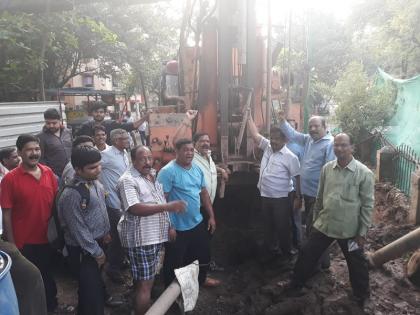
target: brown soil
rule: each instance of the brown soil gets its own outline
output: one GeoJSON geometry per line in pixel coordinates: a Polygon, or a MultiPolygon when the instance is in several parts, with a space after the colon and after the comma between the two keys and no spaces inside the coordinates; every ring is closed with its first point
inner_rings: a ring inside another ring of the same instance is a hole
{"type": "MultiPolygon", "coordinates": [[[[223,202],[217,201],[218,230],[212,242],[214,259],[226,269],[222,272],[213,272],[211,275],[224,281],[220,287],[211,289],[200,289],[200,295],[195,309],[191,314],[249,314],[332,315],[342,314],[347,315],[366,314],[348,297],[351,293],[346,263],[337,244],[332,248],[332,264],[329,272],[318,273],[308,283],[309,290],[301,297],[285,298],[275,283],[289,278],[293,265],[279,258],[266,261],[260,253],[262,235],[258,202],[253,184],[246,183],[239,190],[229,189],[223,202]]],[[[371,306],[368,314],[383,315],[420,314],[420,289],[413,286],[405,277],[405,265],[408,261],[409,253],[403,257],[387,263],[381,269],[370,270],[371,298],[371,306]]],[[[405,223],[408,212],[408,204],[405,196],[389,184],[376,184],[376,203],[373,226],[368,233],[366,251],[374,251],[414,229],[415,227],[405,223]]],[[[77,283],[64,275],[59,276],[60,301],[76,305],[77,283]]],[[[122,295],[128,301],[123,307],[116,309],[107,309],[107,314],[130,314],[130,289],[126,286],[118,286],[106,281],[110,292],[122,295]]],[[[159,279],[153,295],[158,295],[163,289],[159,279]]],[[[169,314],[178,314],[173,309],[169,314]]],[[[127,271],[127,283],[129,278],[127,271]]]]}

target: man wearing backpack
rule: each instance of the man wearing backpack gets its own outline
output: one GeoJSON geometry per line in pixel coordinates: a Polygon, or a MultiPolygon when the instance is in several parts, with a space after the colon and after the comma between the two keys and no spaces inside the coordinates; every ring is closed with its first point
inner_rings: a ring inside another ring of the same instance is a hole
{"type": "Polygon", "coordinates": [[[79,297],[78,314],[85,315],[103,315],[105,303],[105,286],[101,274],[101,269],[106,259],[103,247],[110,242],[110,226],[105,203],[105,190],[97,179],[101,171],[101,154],[97,149],[86,146],[73,148],[71,161],[76,173],[72,182],[63,189],[58,201],[58,216],[64,231],[64,238],[69,254],[69,263],[73,272],[78,276],[79,282],[78,299],[79,297]]]}

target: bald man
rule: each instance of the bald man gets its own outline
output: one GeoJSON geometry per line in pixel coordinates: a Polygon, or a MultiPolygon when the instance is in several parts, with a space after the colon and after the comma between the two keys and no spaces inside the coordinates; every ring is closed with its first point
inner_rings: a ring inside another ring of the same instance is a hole
{"type": "Polygon", "coordinates": [[[299,292],[313,273],[319,259],[324,251],[336,240],[342,250],[348,266],[351,286],[353,290],[354,299],[363,307],[370,294],[369,285],[368,264],[364,254],[363,248],[367,231],[370,224],[374,203],[374,176],[371,170],[353,157],[353,147],[351,139],[347,134],[341,133],[334,138],[334,151],[337,159],[329,162],[322,168],[318,192],[314,208],[314,224],[307,243],[303,247],[296,262],[291,282],[285,285],[286,292],[291,293],[299,292]]]}
{"type": "MultiPolygon", "coordinates": [[[[295,142],[303,147],[303,154],[300,161],[301,166],[300,171],[301,191],[304,202],[306,218],[306,230],[308,236],[313,223],[313,208],[316,198],[321,170],[326,163],[335,159],[333,147],[333,137],[327,130],[325,118],[320,116],[314,116],[309,119],[309,134],[304,134],[297,131],[286,121],[284,113],[280,112],[279,117],[280,124],[279,126],[281,130],[286,136],[290,142],[295,142]]],[[[324,269],[328,269],[330,265],[328,250],[321,259],[320,266],[324,269]]]]}
{"type": "Polygon", "coordinates": [[[118,180],[117,188],[121,201],[123,212],[122,218],[118,224],[118,228],[121,241],[129,257],[136,292],[135,297],[135,315],[145,314],[151,303],[151,291],[158,268],[159,263],[164,247],[164,243],[169,240],[170,220],[168,212],[185,212],[186,202],[179,200],[166,202],[162,186],[155,178],[152,172],[153,158],[150,149],[144,146],[137,146],[131,150],[131,157],[133,164],[118,180]]]}

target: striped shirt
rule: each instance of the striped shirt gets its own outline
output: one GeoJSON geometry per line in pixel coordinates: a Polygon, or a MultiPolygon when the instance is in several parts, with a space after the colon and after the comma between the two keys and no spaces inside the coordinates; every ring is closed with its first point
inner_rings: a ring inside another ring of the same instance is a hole
{"type": "Polygon", "coordinates": [[[139,203],[158,204],[164,204],[166,201],[162,186],[158,181],[151,181],[143,176],[133,167],[132,167],[124,173],[118,181],[117,188],[120,198],[122,206],[123,214],[118,225],[118,230],[120,237],[122,246],[130,248],[156,244],[168,241],[169,220],[169,216],[167,212],[163,212],[148,216],[142,216],[134,215],[127,210],[132,206],[139,203]]]}

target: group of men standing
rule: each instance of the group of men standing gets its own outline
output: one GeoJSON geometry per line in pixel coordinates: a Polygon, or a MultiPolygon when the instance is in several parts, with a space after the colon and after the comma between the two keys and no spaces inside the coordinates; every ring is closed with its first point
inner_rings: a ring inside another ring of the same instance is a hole
{"type": "MultiPolygon", "coordinates": [[[[208,286],[217,286],[221,282],[207,275],[211,259],[210,240],[217,226],[212,204],[216,194],[218,172],[223,180],[228,180],[229,170],[216,166],[211,157],[209,135],[201,132],[191,136],[191,124],[197,113],[189,110],[174,137],[176,157],[156,174],[150,149],[145,146],[133,147],[129,153],[129,131],[136,129],[148,119],[147,114],[135,122],[119,123],[113,120],[105,120],[106,106],[97,102],[92,111],[93,120],[84,123],[73,141],[70,130],[61,125],[61,117],[57,110],[49,109],[44,113],[45,125],[39,136],[21,135],[16,141],[17,152],[23,161],[1,179],[1,202],[5,239],[16,246],[23,255],[39,269],[44,283],[47,310],[52,311],[57,308],[57,289],[51,272],[52,252],[47,240],[47,225],[56,199],[59,220],[64,233],[69,267],[79,281],[79,314],[103,314],[105,303],[116,306],[119,302],[107,293],[101,274],[106,261],[106,273],[114,282],[124,282],[121,273],[125,256],[128,257],[135,286],[135,314],[144,314],[150,305],[150,294],[164,251],[163,270],[165,285],[169,285],[174,279],[174,269],[187,265],[197,259],[200,264],[199,283],[208,286]]],[[[341,248],[349,265],[350,278],[354,294],[362,304],[369,295],[367,263],[363,255],[363,238],[367,230],[373,205],[373,173],[352,157],[352,142],[348,135],[340,134],[333,138],[327,131],[324,118],[316,116],[309,119],[309,135],[297,132],[280,115],[280,125],[271,128],[270,140],[260,135],[250,115],[248,122],[250,134],[263,153],[258,186],[262,199],[262,209],[265,225],[265,243],[268,250],[289,257],[293,255],[292,241],[293,209],[300,209],[304,200],[306,217],[307,241],[300,249],[292,279],[285,287],[286,291],[300,291],[318,265],[329,268],[328,246],[336,239],[341,248]],[[303,153],[299,159],[287,146],[288,141],[301,146],[303,153]]],[[[2,163],[8,167],[16,159],[1,155],[2,163]]],[[[38,305],[38,310],[29,314],[44,314],[38,305]]]]}
{"type": "MultiPolygon", "coordinates": [[[[291,236],[294,210],[300,210],[304,200],[306,235],[306,242],[297,245],[299,252],[291,280],[278,284],[284,289],[286,294],[300,294],[306,282],[319,268],[328,269],[330,265],[329,247],[335,240],[339,245],[348,264],[350,279],[353,290],[353,297],[362,307],[370,296],[369,287],[368,264],[363,252],[364,238],[370,224],[374,201],[374,174],[365,166],[353,158],[353,144],[349,135],[342,133],[333,137],[327,131],[324,117],[314,116],[309,121],[309,134],[304,134],[297,131],[286,121],[284,116],[281,112],[279,126],[271,127],[269,140],[260,135],[250,115],[248,121],[249,131],[256,144],[263,150],[258,187],[260,191],[262,202],[261,208],[264,219],[265,240],[267,249],[288,259],[293,255],[291,236]],[[286,147],[291,144],[301,146],[302,152],[300,159],[286,147]]],[[[301,226],[297,224],[299,231],[301,226]]]]}
{"type": "MultiPolygon", "coordinates": [[[[141,121],[121,124],[103,119],[105,107],[97,103],[93,110],[93,119],[82,126],[77,136],[73,141],[70,131],[61,124],[61,118],[57,110],[49,109],[44,112],[45,126],[39,135],[20,135],[16,144],[21,163],[4,177],[1,184],[1,203],[4,214],[4,238],[18,250],[39,269],[45,288],[44,300],[37,299],[47,305],[43,309],[32,300],[33,311],[26,314],[45,314],[46,310],[51,311],[57,310],[57,290],[52,271],[52,251],[47,238],[47,226],[55,203],[66,246],[64,251],[70,269],[79,281],[78,314],[103,314],[105,304],[116,305],[117,301],[107,293],[101,273],[106,261],[106,272],[113,281],[122,281],[120,272],[125,254],[129,260],[136,291],[135,306],[136,314],[144,314],[150,305],[150,293],[165,247],[164,274],[165,283],[169,285],[174,278],[174,269],[190,263],[197,259],[200,263],[200,283],[207,286],[218,286],[218,281],[207,276],[210,254],[209,235],[215,231],[216,224],[205,178],[208,174],[192,162],[195,148],[191,139],[179,139],[176,143],[177,158],[159,171],[159,180],[152,167],[153,161],[150,149],[145,146],[133,147],[128,155],[129,142],[127,130],[135,129],[141,121]],[[205,209],[207,221],[204,225],[200,208],[205,209]]],[[[215,164],[208,155],[204,159],[209,159],[212,171],[215,164]]],[[[11,157],[7,156],[1,161],[7,165],[11,157]]],[[[19,299],[20,308],[24,310],[23,301],[19,299]]],[[[141,120],[148,119],[146,114],[141,120]]],[[[212,173],[211,180],[216,180],[212,173]]]]}

